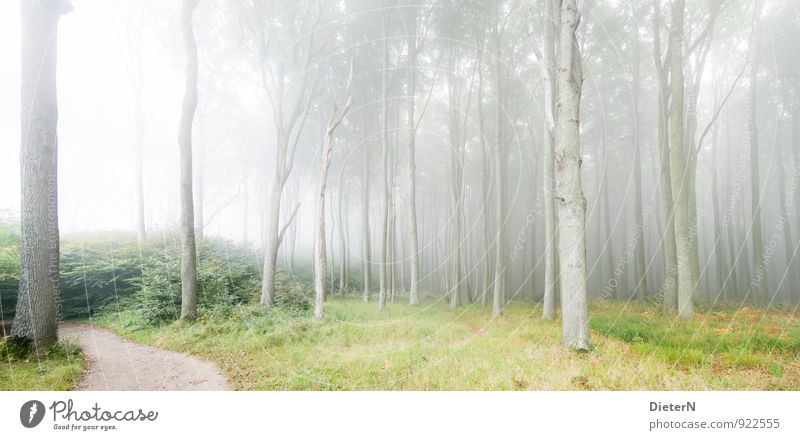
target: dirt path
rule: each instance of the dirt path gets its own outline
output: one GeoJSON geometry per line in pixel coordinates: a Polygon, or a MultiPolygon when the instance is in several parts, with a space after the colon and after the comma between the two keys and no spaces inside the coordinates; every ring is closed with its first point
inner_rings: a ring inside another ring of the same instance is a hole
{"type": "Polygon", "coordinates": [[[59,327],[59,338],[75,340],[81,347],[88,362],[87,369],[76,390],[225,390],[230,389],[225,378],[216,366],[209,362],[181,353],[167,351],[136,343],[109,330],[98,327],[82,324],[66,323],[59,327]]]}

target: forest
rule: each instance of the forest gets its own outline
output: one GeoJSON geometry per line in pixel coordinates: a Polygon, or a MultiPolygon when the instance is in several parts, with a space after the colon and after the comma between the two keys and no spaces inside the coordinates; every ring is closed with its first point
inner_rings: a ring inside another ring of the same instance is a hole
{"type": "Polygon", "coordinates": [[[98,373],[143,368],[162,351],[186,353],[208,365],[200,384],[212,390],[800,390],[800,0],[236,0],[24,0],[0,5],[0,55],[8,64],[0,73],[0,359],[0,390],[175,389],[199,381],[182,376],[173,384],[138,378],[135,383],[116,382],[98,373]],[[144,351],[134,362],[120,343],[144,351]]]}

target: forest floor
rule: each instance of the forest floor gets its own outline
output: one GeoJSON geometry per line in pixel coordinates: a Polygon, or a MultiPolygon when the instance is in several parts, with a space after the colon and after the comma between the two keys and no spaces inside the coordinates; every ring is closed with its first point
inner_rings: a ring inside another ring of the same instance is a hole
{"type": "Polygon", "coordinates": [[[512,303],[504,309],[501,317],[492,321],[490,309],[474,304],[451,310],[445,300],[427,299],[420,307],[409,307],[402,298],[379,313],[374,303],[365,304],[356,298],[333,298],[326,302],[325,320],[317,325],[308,313],[241,305],[227,318],[206,318],[194,323],[178,322],[163,326],[144,326],[136,311],[124,311],[95,318],[95,323],[155,347],[188,353],[215,362],[227,375],[233,388],[240,390],[765,390],[800,389],[800,316],[793,311],[723,310],[699,312],[693,321],[685,322],[658,314],[652,307],[643,304],[595,303],[590,308],[594,352],[574,353],[560,346],[561,323],[540,320],[541,309],[528,303],[512,303]]]}
{"type": "Polygon", "coordinates": [[[212,363],[185,354],[168,351],[140,344],[120,336],[107,329],[83,324],[67,323],[59,327],[59,338],[63,340],[72,340],[79,345],[89,364],[76,387],[77,390],[113,391],[212,390],[228,390],[227,380],[212,363]]]}

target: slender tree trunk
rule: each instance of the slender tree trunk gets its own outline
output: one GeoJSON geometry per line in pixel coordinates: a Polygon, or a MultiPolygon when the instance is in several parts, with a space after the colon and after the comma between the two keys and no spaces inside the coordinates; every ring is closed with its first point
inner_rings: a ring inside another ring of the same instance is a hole
{"type": "MultiPolygon", "coordinates": [[[[334,132],[347,113],[350,105],[350,99],[341,111],[335,105],[326,125],[326,129],[322,148],[320,164],[320,173],[316,204],[314,250],[314,277],[315,303],[314,316],[317,323],[323,319],[323,307],[326,295],[325,277],[326,273],[325,224],[325,197],[328,173],[330,167],[333,149],[332,141],[334,132]]],[[[340,192],[342,191],[340,182],[340,192]]]]}
{"type": "Polygon", "coordinates": [[[339,284],[339,295],[344,296],[348,288],[348,280],[347,253],[346,225],[344,216],[345,205],[344,201],[345,195],[345,181],[344,177],[346,168],[344,162],[340,171],[338,182],[338,192],[337,197],[338,201],[337,214],[338,219],[337,224],[339,235],[340,246],[339,253],[340,257],[339,284]]]}
{"type": "MultiPolygon", "coordinates": [[[[752,225],[752,239],[754,262],[753,280],[751,286],[753,302],[758,305],[767,305],[769,301],[767,290],[767,271],[764,253],[762,218],[762,209],[760,201],[761,186],[760,181],[757,115],[757,79],[760,62],[758,32],[754,29],[751,40],[751,49],[752,57],[750,71],[749,108],[748,129],[750,152],[752,225]]],[[[758,19],[760,12],[760,2],[757,0],[754,7],[753,24],[754,28],[758,28],[758,19]]]]}
{"type": "Polygon", "coordinates": [[[328,172],[331,160],[332,150],[332,143],[330,137],[326,134],[323,146],[322,155],[320,163],[320,175],[318,187],[315,220],[314,261],[314,279],[315,301],[314,317],[316,321],[320,321],[323,316],[323,305],[325,298],[326,283],[327,259],[325,245],[325,196],[328,172]]]}
{"type": "Polygon", "coordinates": [[[146,229],[144,209],[143,157],[143,143],[145,128],[145,119],[141,96],[141,88],[134,91],[136,96],[134,113],[135,115],[135,127],[136,127],[134,152],[135,156],[135,180],[136,202],[137,232],[137,238],[140,243],[146,239],[146,229]]]}
{"type": "Polygon", "coordinates": [[[691,261],[692,242],[689,221],[689,186],[686,181],[688,173],[684,148],[684,96],[683,41],[684,28],[685,0],[675,0],[673,4],[672,17],[672,28],[670,34],[671,58],[671,78],[672,108],[670,122],[670,163],[671,181],[674,205],[675,240],[677,252],[678,308],[679,316],[683,319],[691,319],[693,315],[693,292],[696,285],[696,280],[692,278],[691,261]]]}
{"type": "Polygon", "coordinates": [[[56,340],[59,315],[59,241],[57,187],[57,122],[58,118],[56,68],[57,64],[57,33],[60,16],[70,11],[71,7],[68,1],[23,1],[20,6],[21,28],[21,109],[20,113],[21,243],[20,275],[16,309],[11,335],[24,338],[32,345],[38,357],[45,355],[56,340]]]}
{"type": "Polygon", "coordinates": [[[658,140],[660,156],[660,162],[659,177],[664,218],[663,232],[661,238],[664,250],[664,280],[662,288],[663,300],[662,305],[664,313],[670,315],[676,313],[678,305],[677,292],[677,280],[678,274],[676,242],[675,238],[674,205],[671,176],[670,151],[668,132],[669,114],[668,103],[670,92],[668,78],[669,59],[662,63],[660,39],[660,4],[658,0],[653,1],[653,19],[654,47],[653,54],[659,89],[658,102],[658,140]]]}
{"type": "MultiPolygon", "coordinates": [[[[370,236],[371,238],[369,219],[370,194],[369,163],[369,151],[368,144],[364,143],[363,148],[362,189],[362,273],[363,280],[362,282],[363,300],[366,304],[369,300],[371,279],[371,255],[370,236]]],[[[363,125],[364,137],[367,132],[366,122],[364,120],[363,125]]],[[[362,118],[366,117],[366,110],[362,108],[362,118]]]]}
{"type": "Polygon", "coordinates": [[[451,183],[451,211],[452,241],[450,265],[451,265],[450,307],[455,308],[461,306],[463,289],[463,276],[461,268],[462,247],[461,226],[462,194],[462,153],[463,145],[460,139],[459,117],[458,88],[454,75],[457,52],[453,46],[449,47],[450,55],[450,63],[448,75],[449,120],[450,155],[451,183]]]}
{"type": "Polygon", "coordinates": [[[545,266],[544,289],[542,319],[551,320],[555,318],[556,274],[556,224],[554,200],[554,182],[553,175],[555,139],[555,96],[556,92],[554,80],[555,46],[555,38],[560,22],[560,0],[546,0],[545,33],[544,67],[547,71],[544,80],[545,93],[544,110],[547,114],[545,121],[544,137],[543,186],[545,226],[545,266]]]}
{"type": "Polygon", "coordinates": [[[416,211],[416,148],[415,105],[417,46],[416,32],[417,10],[416,6],[412,6],[409,10],[408,25],[408,63],[407,67],[408,85],[407,119],[408,131],[408,165],[409,181],[408,204],[409,253],[410,273],[410,296],[409,300],[411,305],[418,305],[420,301],[419,294],[419,250],[416,211]]]}
{"type": "Polygon", "coordinates": [[[192,186],[192,126],[197,104],[198,57],[193,28],[193,14],[198,4],[198,0],[184,0],[181,15],[182,33],[184,42],[186,58],[186,81],[179,132],[179,138],[181,162],[181,284],[182,291],[181,319],[195,320],[197,316],[197,296],[196,292],[197,284],[197,261],[194,224],[194,212],[192,186]]]}
{"type": "Polygon", "coordinates": [[[193,145],[196,150],[196,168],[197,174],[195,178],[194,186],[196,197],[194,200],[195,218],[195,235],[197,239],[202,241],[204,238],[204,178],[205,171],[204,120],[202,112],[198,115],[198,142],[193,145]]]}
{"type": "Polygon", "coordinates": [[[506,155],[503,143],[503,114],[502,110],[503,96],[503,72],[500,58],[501,52],[501,36],[500,29],[496,29],[495,38],[494,71],[495,75],[495,94],[498,105],[495,117],[495,219],[496,228],[495,235],[496,246],[492,317],[496,318],[500,315],[506,292],[507,285],[506,244],[506,208],[505,197],[506,155]]]}
{"type": "Polygon", "coordinates": [[[634,175],[634,208],[636,219],[636,226],[640,231],[635,243],[635,263],[636,267],[634,280],[635,286],[633,294],[638,299],[644,302],[647,291],[647,282],[645,258],[645,232],[642,187],[642,173],[641,169],[642,155],[641,133],[639,120],[640,110],[640,88],[641,69],[639,39],[637,35],[633,35],[632,42],[634,55],[633,68],[632,94],[633,130],[633,145],[634,155],[633,159],[634,175]]]}
{"type": "Polygon", "coordinates": [[[481,265],[482,271],[481,278],[482,282],[481,293],[481,306],[486,308],[488,293],[491,288],[491,250],[490,227],[491,218],[490,207],[490,198],[491,190],[489,158],[490,154],[486,139],[485,128],[485,119],[483,109],[483,89],[484,85],[483,58],[483,48],[481,44],[484,40],[481,36],[477,53],[478,94],[477,105],[479,137],[481,149],[481,164],[482,168],[481,185],[481,191],[482,201],[481,212],[483,220],[483,239],[484,246],[481,253],[481,265]]]}
{"type": "Polygon", "coordinates": [[[389,26],[390,14],[389,10],[384,10],[382,22],[384,34],[383,49],[382,92],[382,134],[383,208],[381,249],[381,261],[379,269],[379,290],[378,307],[381,311],[385,309],[390,280],[389,269],[390,248],[389,243],[390,234],[389,233],[390,195],[389,182],[390,178],[389,163],[389,109],[388,94],[389,46],[389,26]]]}

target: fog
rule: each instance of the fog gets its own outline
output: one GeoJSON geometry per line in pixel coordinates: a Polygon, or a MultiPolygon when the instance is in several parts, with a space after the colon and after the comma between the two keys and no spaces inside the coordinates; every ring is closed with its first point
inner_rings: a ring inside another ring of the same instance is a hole
{"type": "MultiPolygon", "coordinates": [[[[470,299],[478,301],[494,279],[499,242],[507,260],[506,299],[541,299],[546,268],[545,87],[540,69],[546,22],[541,2],[399,1],[282,2],[201,0],[193,18],[199,56],[198,105],[193,125],[194,210],[198,236],[220,236],[251,247],[256,259],[269,244],[269,206],[280,209],[279,228],[287,224],[277,259],[311,263],[321,156],[326,126],[335,106],[352,105],[335,132],[326,192],[326,242],[331,279],[338,278],[343,259],[352,280],[359,280],[367,241],[376,284],[385,246],[399,295],[407,291],[411,281],[410,190],[415,188],[421,291],[434,296],[446,294],[458,278],[470,299]],[[269,205],[277,165],[287,169],[279,205],[269,205]],[[409,168],[409,136],[414,136],[416,171],[413,184],[409,168]],[[408,123],[410,71],[414,71],[413,124],[408,123]],[[410,31],[415,35],[416,62],[408,67],[410,31]],[[287,136],[289,162],[278,157],[281,136],[287,136]],[[363,211],[366,196],[369,236],[364,236],[363,211]],[[497,182],[506,192],[498,198],[497,182]]],[[[800,127],[800,2],[762,1],[757,15],[752,1],[689,2],[686,13],[685,52],[685,179],[698,279],[695,300],[709,302],[751,299],[762,267],[770,304],[797,304],[798,275],[800,127]],[[754,158],[759,195],[752,192],[754,158]],[[756,157],[749,139],[757,137],[756,157]]],[[[112,0],[72,0],[73,11],[60,18],[58,33],[58,209],[61,234],[137,230],[137,98],[142,102],[143,214],[148,235],[176,230],[180,222],[180,161],[178,137],[185,78],[179,2],[112,0]]],[[[662,290],[667,276],[664,253],[667,212],[662,197],[658,75],[654,63],[653,10],[651,1],[584,1],[577,35],[583,78],[580,108],[580,170],[586,201],[587,286],[591,297],[624,298],[662,290]]],[[[0,149],[0,210],[15,219],[20,213],[20,46],[19,1],[0,4],[0,149]]],[[[667,3],[661,9],[660,63],[665,61],[670,20],[667,3]]]]}

